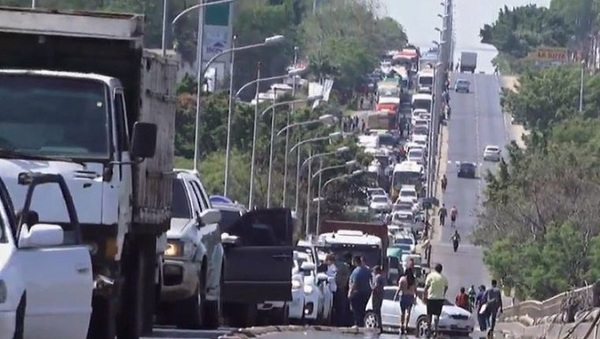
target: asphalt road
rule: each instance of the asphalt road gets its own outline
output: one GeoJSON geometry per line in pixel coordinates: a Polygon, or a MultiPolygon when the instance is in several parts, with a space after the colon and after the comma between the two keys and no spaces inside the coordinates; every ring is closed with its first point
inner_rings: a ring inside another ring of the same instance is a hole
{"type": "Polygon", "coordinates": [[[471,93],[451,93],[450,103],[452,110],[451,118],[448,122],[448,148],[446,172],[448,179],[448,186],[441,202],[445,204],[449,212],[453,205],[458,209],[457,229],[461,237],[461,242],[457,254],[452,251],[451,239],[454,229],[449,226],[449,220],[446,221],[446,226],[442,229],[440,242],[432,246],[432,261],[443,264],[443,272],[449,280],[448,298],[452,300],[462,286],[468,289],[470,285],[490,284],[489,274],[483,263],[482,249],[470,244],[469,235],[477,226],[477,215],[485,185],[484,175],[487,169],[493,169],[496,164],[483,162],[483,151],[486,145],[497,145],[502,148],[508,143],[506,129],[499,101],[500,85],[497,76],[480,74],[454,74],[450,77],[454,80],[462,78],[471,82],[471,93]],[[478,178],[474,179],[457,178],[457,168],[456,163],[466,161],[478,163],[478,178]]]}
{"type": "Polygon", "coordinates": [[[226,328],[215,330],[182,330],[166,327],[161,328],[155,328],[151,336],[143,337],[144,339],[165,338],[171,339],[182,338],[207,339],[216,339],[220,336],[231,332],[233,328],[226,328]]]}

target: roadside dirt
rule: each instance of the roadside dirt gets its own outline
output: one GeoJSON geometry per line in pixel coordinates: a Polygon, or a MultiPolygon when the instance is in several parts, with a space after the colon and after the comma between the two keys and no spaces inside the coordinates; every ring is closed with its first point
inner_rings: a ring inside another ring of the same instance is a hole
{"type": "MultiPolygon", "coordinates": [[[[564,338],[570,329],[575,328],[574,324],[549,324],[530,326],[524,326],[523,324],[516,322],[512,322],[508,323],[497,323],[497,329],[505,333],[510,333],[510,335],[505,335],[505,337],[519,338],[524,339],[530,338],[534,339],[538,338],[551,339],[555,339],[564,338]]],[[[585,334],[590,328],[592,324],[591,322],[585,322],[578,325],[574,330],[570,338],[577,339],[584,338],[585,334]]],[[[593,329],[590,337],[597,338],[597,334],[593,329]]]]}
{"type": "MultiPolygon", "coordinates": [[[[523,136],[528,135],[528,131],[524,129],[523,125],[515,124],[511,123],[511,118],[509,114],[505,114],[505,123],[510,139],[515,141],[519,147],[524,148],[523,136]]],[[[518,91],[518,86],[519,84],[517,76],[503,76],[501,79],[501,84],[503,88],[516,92],[518,91]]]]}

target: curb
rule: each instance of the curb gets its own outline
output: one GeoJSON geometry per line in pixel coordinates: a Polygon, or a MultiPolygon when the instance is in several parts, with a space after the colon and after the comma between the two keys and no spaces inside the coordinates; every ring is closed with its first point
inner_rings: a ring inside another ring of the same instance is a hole
{"type": "Polygon", "coordinates": [[[350,327],[313,326],[294,326],[291,325],[287,326],[276,326],[254,327],[234,330],[228,334],[217,337],[220,339],[240,339],[257,338],[269,334],[281,332],[304,332],[308,331],[325,332],[333,332],[339,334],[352,334],[356,335],[361,334],[374,334],[379,333],[377,329],[373,329],[350,327]]]}

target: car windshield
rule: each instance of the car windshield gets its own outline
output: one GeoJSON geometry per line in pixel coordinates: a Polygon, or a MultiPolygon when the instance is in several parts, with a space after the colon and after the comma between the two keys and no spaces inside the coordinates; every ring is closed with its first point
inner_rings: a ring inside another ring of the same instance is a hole
{"type": "Polygon", "coordinates": [[[411,211],[413,207],[411,204],[403,203],[398,203],[400,204],[395,204],[393,207],[394,211],[411,211]]]}
{"type": "Polygon", "coordinates": [[[171,218],[192,219],[192,212],[184,182],[182,179],[174,179],[172,182],[172,193],[171,214],[171,218]]]}
{"type": "Polygon", "coordinates": [[[427,77],[420,77],[418,81],[420,86],[421,85],[427,86],[432,85],[433,81],[433,77],[429,77],[431,76],[427,77]]]}
{"type": "Polygon", "coordinates": [[[430,100],[422,99],[417,99],[413,101],[413,108],[418,109],[423,109],[427,111],[428,113],[431,108],[431,102],[430,100]]]}
{"type": "Polygon", "coordinates": [[[100,158],[104,159],[109,157],[109,105],[106,85],[96,80],[74,78],[41,76],[28,74],[2,74],[0,78],[0,139],[3,140],[1,147],[42,156],[63,156],[85,158],[100,158]]]}
{"type": "Polygon", "coordinates": [[[387,256],[394,256],[399,258],[403,255],[401,254],[410,253],[411,249],[411,246],[406,244],[395,244],[387,248],[387,256]]]}
{"type": "Polygon", "coordinates": [[[389,146],[394,147],[398,145],[398,141],[394,136],[387,134],[383,134],[379,136],[379,141],[381,146],[389,146]]]}
{"type": "Polygon", "coordinates": [[[498,152],[499,150],[499,148],[495,147],[487,147],[487,151],[494,152],[498,152]]]}
{"type": "Polygon", "coordinates": [[[373,196],[382,195],[386,195],[386,194],[385,190],[381,189],[369,189],[368,192],[373,196]]]}
{"type": "Polygon", "coordinates": [[[381,247],[374,245],[360,245],[338,244],[331,244],[327,246],[330,251],[335,254],[337,260],[343,261],[344,257],[348,254],[355,256],[360,256],[364,258],[366,262],[367,266],[371,267],[375,265],[382,265],[381,247]]]}
{"type": "Polygon", "coordinates": [[[410,150],[408,156],[411,157],[422,157],[423,155],[423,154],[422,150],[418,149],[410,150]]]}
{"type": "Polygon", "coordinates": [[[383,196],[376,196],[372,198],[372,201],[378,203],[386,203],[388,202],[388,198],[383,196]]]}
{"type": "Polygon", "coordinates": [[[394,240],[394,244],[400,244],[413,245],[414,243],[412,239],[408,238],[397,238],[394,240]]]}
{"type": "Polygon", "coordinates": [[[400,192],[400,196],[405,197],[415,197],[416,195],[417,194],[413,191],[405,190],[400,192]]]}
{"type": "Polygon", "coordinates": [[[470,170],[474,168],[474,165],[470,163],[461,163],[460,166],[461,169],[466,170],[470,170]]]}

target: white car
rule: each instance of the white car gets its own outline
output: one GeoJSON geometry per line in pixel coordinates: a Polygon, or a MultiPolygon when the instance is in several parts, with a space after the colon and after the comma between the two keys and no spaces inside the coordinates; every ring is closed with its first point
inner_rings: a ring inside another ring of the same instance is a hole
{"type": "Polygon", "coordinates": [[[410,250],[411,254],[416,252],[417,243],[414,237],[403,234],[399,234],[394,237],[394,244],[402,244],[410,246],[410,250]]]}
{"type": "Polygon", "coordinates": [[[425,163],[425,154],[423,150],[418,148],[413,148],[408,152],[407,156],[407,160],[415,162],[420,165],[424,165],[425,163]]]}
{"type": "Polygon", "coordinates": [[[410,142],[421,145],[424,147],[427,147],[428,143],[428,136],[426,135],[413,134],[411,137],[411,138],[410,142]]]}
{"type": "Polygon", "coordinates": [[[312,254],[305,252],[297,251],[295,254],[295,265],[299,272],[303,277],[303,284],[302,288],[304,293],[304,316],[303,320],[312,323],[330,324],[331,320],[333,305],[333,294],[330,289],[328,283],[328,276],[324,273],[316,273],[316,266],[313,260],[312,254]]]}
{"type": "Polygon", "coordinates": [[[398,201],[395,203],[400,203],[408,201],[411,201],[415,205],[418,201],[418,195],[416,190],[416,186],[412,185],[403,185],[400,190],[398,197],[398,201]]]}
{"type": "MultiPolygon", "coordinates": [[[[89,245],[84,245],[78,235],[81,231],[73,203],[62,194],[60,187],[68,189],[62,176],[54,175],[42,175],[35,173],[33,179],[34,192],[25,198],[24,206],[29,206],[33,197],[37,194],[57,193],[64,198],[70,221],[64,225],[68,230],[64,230],[60,225],[45,223],[52,220],[37,220],[45,217],[26,207],[20,206],[24,211],[18,220],[4,181],[0,178],[0,338],[46,338],[79,339],[86,337],[92,311],[92,292],[94,285],[90,249],[89,245]],[[41,178],[48,181],[44,183],[36,183],[41,178]],[[36,191],[38,185],[45,187],[36,191]]],[[[28,172],[24,172],[23,177],[28,181],[28,172]]]]}
{"type": "Polygon", "coordinates": [[[370,204],[369,206],[371,210],[381,212],[390,212],[392,209],[392,201],[386,196],[376,195],[378,196],[372,196],[370,200],[370,204]]]}
{"type": "Polygon", "coordinates": [[[489,145],[485,147],[483,157],[484,161],[500,161],[501,157],[501,149],[497,146],[493,145],[489,145]]]}
{"type": "MultiPolygon", "coordinates": [[[[438,323],[438,331],[441,333],[447,333],[453,336],[462,337],[469,337],[474,330],[475,322],[474,316],[469,312],[461,308],[446,300],[438,323]]],[[[400,308],[398,286],[386,286],[384,289],[384,298],[381,309],[382,323],[384,330],[394,330],[398,329],[400,322],[400,308]]],[[[426,306],[421,297],[424,289],[419,288],[417,294],[416,303],[413,308],[407,330],[419,333],[419,329],[426,327],[426,306]]],[[[372,308],[372,299],[370,299],[366,308],[365,323],[365,327],[370,328],[379,328],[378,319],[372,308]]]]}
{"type": "Polygon", "coordinates": [[[161,303],[175,306],[162,308],[171,311],[164,316],[168,323],[173,324],[180,328],[193,329],[201,327],[218,328],[220,321],[218,316],[220,299],[221,271],[223,264],[223,250],[219,225],[221,218],[221,212],[213,207],[209,197],[197,173],[187,170],[176,170],[173,185],[170,228],[167,232],[168,245],[164,254],[163,273],[164,277],[161,292],[161,303]]]}
{"type": "Polygon", "coordinates": [[[383,196],[387,197],[388,195],[386,191],[382,188],[367,188],[367,194],[371,197],[379,196],[383,196]]]}
{"type": "Polygon", "coordinates": [[[415,128],[418,127],[425,127],[429,128],[429,121],[425,119],[414,119],[412,122],[412,123],[415,128]]]}
{"type": "Polygon", "coordinates": [[[292,271],[292,301],[289,305],[288,310],[288,317],[290,321],[301,322],[304,317],[305,302],[304,295],[304,276],[297,265],[296,263],[292,271]]]}

